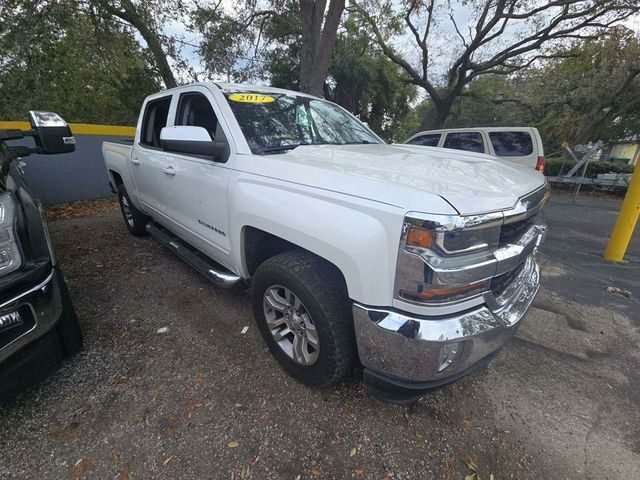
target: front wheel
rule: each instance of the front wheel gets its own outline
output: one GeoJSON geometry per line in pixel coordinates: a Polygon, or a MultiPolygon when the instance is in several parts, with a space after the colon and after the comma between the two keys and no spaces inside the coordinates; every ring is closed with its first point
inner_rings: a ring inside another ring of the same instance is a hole
{"type": "Polygon", "coordinates": [[[356,357],[356,349],[350,303],[344,281],[337,269],[320,258],[305,251],[291,251],[270,258],[258,267],[252,283],[252,300],[255,317],[260,331],[271,352],[285,370],[300,382],[312,386],[328,386],[336,383],[353,369],[356,357]]]}

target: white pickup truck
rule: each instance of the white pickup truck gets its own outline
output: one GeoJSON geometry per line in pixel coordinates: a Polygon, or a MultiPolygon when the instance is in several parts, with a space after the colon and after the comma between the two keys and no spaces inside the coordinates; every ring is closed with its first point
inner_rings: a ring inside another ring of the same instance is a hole
{"type": "Polygon", "coordinates": [[[364,388],[376,397],[395,402],[413,401],[427,391],[462,377],[488,361],[515,331],[539,288],[539,270],[535,255],[546,231],[538,215],[549,195],[547,183],[539,172],[481,154],[405,145],[387,145],[356,118],[337,105],[309,95],[274,88],[202,82],[161,92],[144,100],[133,142],[104,142],[104,160],[128,230],[138,236],[149,233],[215,283],[227,288],[242,282],[250,284],[255,321],[271,352],[287,372],[306,385],[325,386],[336,383],[360,361],[364,368],[364,388]]]}

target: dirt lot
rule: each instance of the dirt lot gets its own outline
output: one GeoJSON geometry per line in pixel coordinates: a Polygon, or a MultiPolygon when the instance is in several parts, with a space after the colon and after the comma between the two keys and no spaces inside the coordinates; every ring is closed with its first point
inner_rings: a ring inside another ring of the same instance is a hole
{"type": "Polygon", "coordinates": [[[261,479],[359,478],[372,479],[463,478],[477,469],[481,479],[531,479],[640,478],[640,235],[635,234],[628,264],[614,267],[599,260],[620,201],[586,198],[574,205],[567,195],[555,195],[546,212],[551,232],[542,256],[543,284],[535,305],[517,336],[486,369],[426,397],[411,407],[387,405],[364,395],[358,373],[338,387],[322,391],[305,388],[288,378],[270,356],[252,320],[246,289],[221,290],[205,281],[152,239],[136,239],[127,233],[114,203],[105,202],[82,216],[83,209],[58,209],[50,226],[60,262],[68,280],[85,334],[85,352],[66,364],[45,383],[0,412],[0,479],[88,478],[261,479]],[[610,285],[632,292],[631,298],[621,298],[605,290],[610,285]]]}

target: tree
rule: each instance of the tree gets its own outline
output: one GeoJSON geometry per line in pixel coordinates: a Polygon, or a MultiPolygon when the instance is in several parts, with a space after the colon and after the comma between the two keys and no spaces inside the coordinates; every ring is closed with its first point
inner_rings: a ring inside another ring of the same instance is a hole
{"type": "Polygon", "coordinates": [[[640,37],[629,29],[618,27],[605,38],[576,42],[561,51],[568,58],[545,62],[520,79],[518,99],[526,103],[540,113],[538,122],[548,135],[556,137],[559,141],[568,140],[578,144],[590,141],[615,139],[640,132],[640,37]]]}
{"type": "Polygon", "coordinates": [[[57,111],[68,121],[135,125],[140,104],[146,96],[158,90],[160,83],[148,57],[127,29],[111,22],[94,23],[94,18],[67,2],[43,2],[36,0],[10,0],[0,5],[0,51],[4,52],[0,59],[0,118],[11,120],[23,119],[29,109],[57,111]]]}
{"type": "Polygon", "coordinates": [[[553,58],[559,54],[548,52],[548,48],[569,40],[580,38],[596,38],[610,28],[640,11],[638,0],[534,0],[526,2],[519,0],[469,0],[450,3],[448,8],[442,8],[433,0],[403,0],[398,8],[392,0],[352,0],[353,7],[366,21],[385,55],[402,68],[407,76],[407,81],[424,89],[433,103],[435,110],[434,127],[441,127],[445,125],[455,101],[472,81],[484,75],[509,75],[527,68],[544,59],[553,58]],[[449,62],[442,70],[442,76],[434,66],[434,37],[445,37],[448,41],[449,62]],[[407,32],[418,51],[419,60],[412,63],[410,55],[393,46],[393,36],[398,30],[407,32]],[[474,13],[466,26],[457,24],[456,16],[458,6],[474,13]]]}
{"type": "Polygon", "coordinates": [[[180,1],[167,0],[147,1],[135,4],[130,0],[119,0],[115,2],[108,0],[89,0],[88,6],[98,17],[116,17],[130,25],[140,33],[153,57],[156,68],[167,88],[177,87],[177,82],[167,57],[164,44],[169,43],[166,48],[173,49],[171,38],[159,33],[159,20],[175,17],[183,8],[180,1]]]}
{"type": "Polygon", "coordinates": [[[194,29],[204,36],[199,49],[206,64],[214,74],[222,74],[234,79],[243,79],[253,76],[260,76],[259,70],[274,58],[274,50],[294,52],[298,55],[296,88],[301,91],[321,96],[335,44],[341,16],[345,6],[345,0],[288,0],[284,1],[272,0],[263,5],[251,0],[243,8],[239,8],[232,14],[225,13],[220,4],[206,7],[198,6],[194,16],[194,29]]]}
{"type": "Polygon", "coordinates": [[[301,91],[320,96],[322,95],[324,83],[327,75],[332,53],[334,49],[340,19],[345,6],[345,0],[329,0],[329,5],[327,10],[327,0],[300,0],[299,8],[302,31],[302,38],[300,56],[300,87],[301,91]]]}
{"type": "Polygon", "coordinates": [[[416,87],[403,81],[401,69],[380,52],[357,17],[350,15],[343,22],[337,41],[325,88],[325,97],[341,105],[365,122],[377,133],[387,141],[402,141],[408,137],[411,130],[417,122],[413,115],[411,104],[417,96],[416,87]]]}

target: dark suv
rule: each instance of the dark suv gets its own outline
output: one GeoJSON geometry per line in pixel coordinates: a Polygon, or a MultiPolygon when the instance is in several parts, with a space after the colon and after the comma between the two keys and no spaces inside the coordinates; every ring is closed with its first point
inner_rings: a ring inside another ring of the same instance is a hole
{"type": "Polygon", "coordinates": [[[62,359],[78,352],[82,346],[82,335],[72,302],[62,274],[56,262],[41,205],[30,193],[22,176],[21,170],[14,160],[32,153],[45,154],[65,153],[75,150],[75,140],[68,126],[57,114],[46,112],[29,112],[32,130],[0,130],[0,402],[6,402],[56,368],[62,359]],[[35,147],[24,147],[11,141],[32,136],[35,147]]]}

